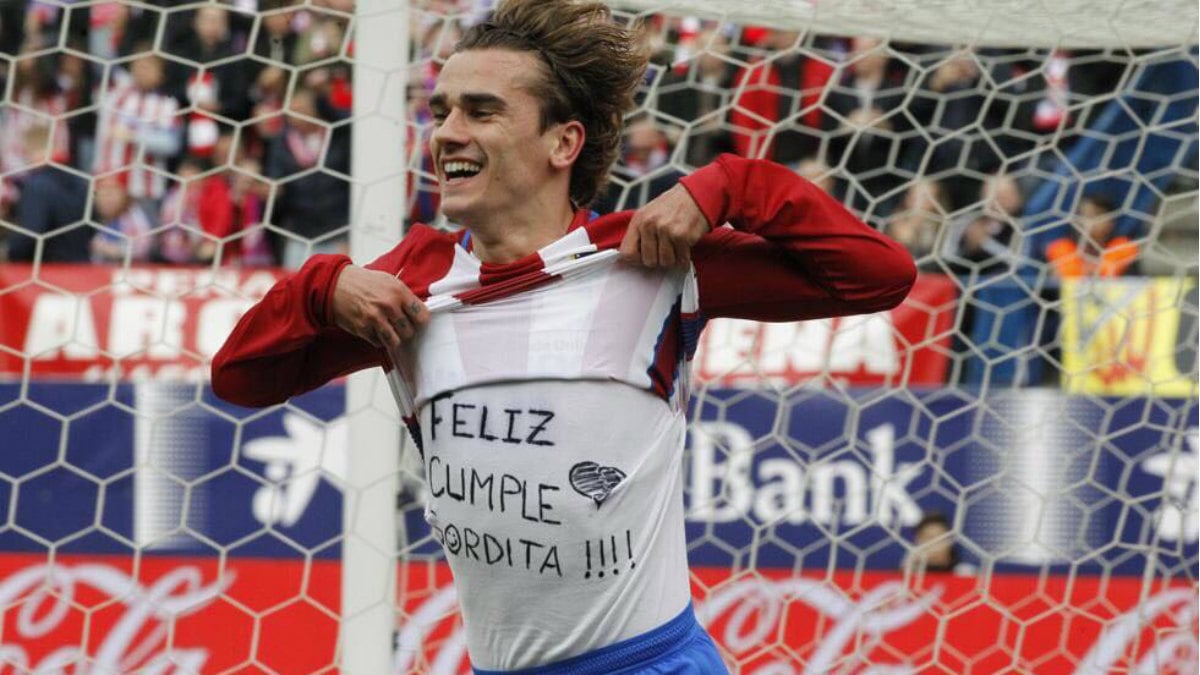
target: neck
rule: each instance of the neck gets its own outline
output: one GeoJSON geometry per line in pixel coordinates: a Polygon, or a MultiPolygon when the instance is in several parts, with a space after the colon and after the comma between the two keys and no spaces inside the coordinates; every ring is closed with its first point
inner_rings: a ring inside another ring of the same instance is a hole
{"type": "Polygon", "coordinates": [[[563,236],[567,231],[575,215],[575,210],[569,201],[565,199],[552,208],[539,205],[524,209],[522,213],[510,215],[503,218],[489,218],[487,222],[466,223],[473,237],[473,253],[483,262],[497,264],[511,263],[533,253],[563,236]]]}

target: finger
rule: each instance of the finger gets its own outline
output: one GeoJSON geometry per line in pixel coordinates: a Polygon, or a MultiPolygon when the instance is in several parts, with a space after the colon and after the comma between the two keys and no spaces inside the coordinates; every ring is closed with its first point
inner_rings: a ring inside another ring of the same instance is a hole
{"type": "Polygon", "coordinates": [[[676,264],[676,251],[674,242],[668,236],[661,236],[658,241],[658,264],[663,267],[669,267],[676,264]]]}
{"type": "Polygon", "coordinates": [[[691,257],[690,258],[691,246],[685,241],[677,241],[675,244],[675,261],[676,265],[687,268],[690,265],[691,257]]]}
{"type": "Polygon", "coordinates": [[[658,232],[652,227],[646,227],[640,237],[640,251],[642,264],[648,267],[653,267],[657,265],[658,253],[658,232]]]}
{"type": "Polygon", "coordinates": [[[386,348],[386,343],[376,331],[372,329],[361,329],[363,330],[350,331],[353,335],[363,340],[377,348],[386,348]]]}
{"type": "Polygon", "coordinates": [[[401,338],[406,340],[410,339],[414,336],[415,332],[413,325],[407,319],[402,317],[396,320],[392,325],[396,334],[401,338]]]}
{"type": "Polygon", "coordinates": [[[404,304],[404,313],[415,326],[422,326],[429,322],[430,316],[427,308],[424,303],[414,297],[404,304]]]}
{"type": "Polygon", "coordinates": [[[402,307],[402,302],[394,297],[390,298],[382,297],[377,300],[376,311],[371,313],[368,317],[368,320],[374,323],[383,324],[391,326],[395,326],[400,321],[405,319],[405,313],[402,307]]]}
{"type": "Polygon", "coordinates": [[[369,340],[376,346],[389,351],[396,349],[400,343],[399,338],[391,330],[381,327],[377,327],[370,332],[374,339],[369,340]]]}
{"type": "Polygon", "coordinates": [[[637,262],[640,251],[640,235],[638,227],[636,223],[631,221],[622,240],[619,250],[622,259],[628,262],[633,263],[637,262]]]}

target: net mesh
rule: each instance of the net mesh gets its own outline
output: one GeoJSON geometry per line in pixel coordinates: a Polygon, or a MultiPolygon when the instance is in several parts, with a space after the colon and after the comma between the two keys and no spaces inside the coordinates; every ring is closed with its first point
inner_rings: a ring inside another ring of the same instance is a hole
{"type": "MultiPolygon", "coordinates": [[[[695,607],[734,673],[1196,673],[1197,655],[1197,230],[1196,6],[1162,3],[740,3],[617,2],[617,20],[633,22],[654,55],[609,186],[595,210],[637,208],[724,151],[791,165],[913,253],[922,275],[901,308],[876,315],[792,324],[713,320],[698,349],[684,482],[695,607]]],[[[263,412],[219,402],[204,383],[208,362],[243,311],[309,253],[346,250],[356,181],[351,171],[356,22],[353,2],[0,3],[0,251],[0,618],[0,671],[56,672],[329,672],[352,643],[339,633],[342,513],[354,418],[390,412],[391,401],[349,412],[340,382],[263,412]]],[[[407,451],[394,515],[399,537],[395,672],[469,673],[450,575],[423,519],[420,463],[407,451]]],[[[485,15],[486,3],[413,2],[407,90],[405,222],[442,222],[429,157],[427,95],[462,30],[485,15]]]]}

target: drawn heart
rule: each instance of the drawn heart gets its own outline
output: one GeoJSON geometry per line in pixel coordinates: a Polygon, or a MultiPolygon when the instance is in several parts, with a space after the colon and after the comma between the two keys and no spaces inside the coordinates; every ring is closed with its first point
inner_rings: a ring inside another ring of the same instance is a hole
{"type": "Polygon", "coordinates": [[[597,509],[607,499],[613,490],[626,476],[624,472],[614,467],[603,466],[591,461],[576,463],[570,470],[569,475],[570,483],[578,493],[596,502],[597,509]]]}

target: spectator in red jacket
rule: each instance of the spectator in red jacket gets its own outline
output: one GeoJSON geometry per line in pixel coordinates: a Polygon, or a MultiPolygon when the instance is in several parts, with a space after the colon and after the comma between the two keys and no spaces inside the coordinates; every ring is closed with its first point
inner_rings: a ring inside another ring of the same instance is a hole
{"type": "Polygon", "coordinates": [[[729,121],[734,128],[733,139],[736,153],[745,157],[770,159],[783,163],[793,163],[814,153],[819,143],[819,129],[822,123],[821,111],[818,105],[822,92],[833,73],[833,68],[826,62],[808,58],[794,49],[800,34],[794,31],[772,30],[767,32],[762,44],[765,49],[788,52],[779,57],[753,62],[738,75],[736,87],[746,87],[735,102],[729,121]]]}
{"type": "Polygon", "coordinates": [[[196,157],[187,157],[179,165],[176,172],[180,180],[170,191],[164,200],[159,221],[165,228],[159,238],[159,254],[164,261],[178,264],[205,263],[211,262],[217,252],[218,242],[232,233],[234,211],[228,182],[222,174],[201,175],[208,167],[206,160],[196,157]]]}

